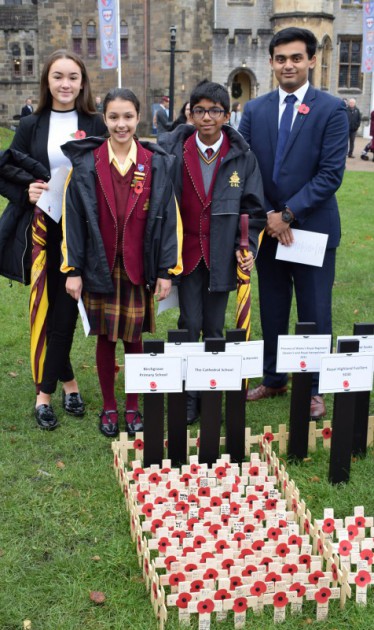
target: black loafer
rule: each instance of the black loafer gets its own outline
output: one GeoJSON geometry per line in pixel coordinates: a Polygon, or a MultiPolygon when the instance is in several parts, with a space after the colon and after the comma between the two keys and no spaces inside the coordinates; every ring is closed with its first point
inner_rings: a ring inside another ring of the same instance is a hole
{"type": "Polygon", "coordinates": [[[100,418],[99,429],[104,436],[111,438],[117,436],[119,431],[118,428],[118,414],[117,410],[104,410],[100,413],[99,418],[100,418]]]}
{"type": "Polygon", "coordinates": [[[42,429],[51,431],[57,428],[58,424],[57,418],[55,414],[51,405],[41,404],[35,408],[35,416],[38,426],[42,429]]]}
{"type": "Polygon", "coordinates": [[[82,398],[79,392],[77,393],[66,394],[63,389],[62,394],[62,405],[64,410],[69,414],[79,417],[84,415],[85,411],[85,406],[82,398]]]}
{"type": "Polygon", "coordinates": [[[125,412],[125,430],[130,437],[134,437],[136,432],[140,432],[144,430],[144,426],[142,421],[143,417],[139,411],[133,411],[129,410],[125,412]]]}

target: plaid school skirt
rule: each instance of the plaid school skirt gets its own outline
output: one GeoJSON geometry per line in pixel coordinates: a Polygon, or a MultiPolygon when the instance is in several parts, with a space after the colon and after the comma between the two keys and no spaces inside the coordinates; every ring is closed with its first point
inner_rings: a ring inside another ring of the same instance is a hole
{"type": "Polygon", "coordinates": [[[142,332],[155,332],[155,324],[153,292],[147,291],[145,287],[132,284],[127,275],[123,265],[122,258],[117,257],[112,275],[114,289],[113,293],[106,294],[98,293],[86,293],[83,298],[91,329],[90,335],[106,335],[111,342],[120,339],[129,342],[134,342],[139,340],[142,332]]]}

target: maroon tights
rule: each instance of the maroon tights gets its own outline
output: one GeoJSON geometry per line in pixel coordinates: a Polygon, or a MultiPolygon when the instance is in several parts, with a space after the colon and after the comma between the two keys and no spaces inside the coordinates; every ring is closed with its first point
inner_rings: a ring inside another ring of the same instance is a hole
{"type": "MultiPolygon", "coordinates": [[[[97,339],[96,352],[96,362],[99,380],[103,398],[103,406],[104,410],[117,410],[117,405],[114,388],[115,378],[115,356],[116,342],[109,341],[107,335],[99,335],[97,339]]],[[[134,343],[123,341],[125,354],[136,353],[143,353],[142,338],[138,341],[134,343]]],[[[127,394],[126,399],[126,410],[138,410],[138,394],[127,394]]]]}

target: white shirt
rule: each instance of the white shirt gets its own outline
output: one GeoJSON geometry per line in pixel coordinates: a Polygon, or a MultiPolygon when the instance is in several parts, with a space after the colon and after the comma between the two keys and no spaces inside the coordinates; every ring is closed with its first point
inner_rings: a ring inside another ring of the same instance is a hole
{"type": "Polygon", "coordinates": [[[223,136],[222,131],[219,139],[218,139],[214,145],[210,145],[210,146],[204,144],[200,139],[197,132],[196,137],[196,143],[198,147],[203,155],[206,155],[206,150],[208,149],[212,149],[213,151],[213,155],[219,150],[222,144],[223,140],[223,136]]]}
{"type": "MultiPolygon", "coordinates": [[[[309,87],[309,80],[304,85],[297,89],[293,94],[296,96],[297,100],[295,104],[293,115],[292,126],[298,112],[298,108],[301,104],[309,87]]],[[[279,109],[278,128],[280,123],[281,118],[286,107],[285,99],[290,93],[286,92],[279,86],[279,109]]]]}
{"type": "Polygon", "coordinates": [[[50,165],[51,175],[60,167],[63,166],[71,167],[71,162],[63,153],[60,147],[67,142],[73,140],[74,133],[78,130],[78,115],[76,110],[72,110],[64,112],[56,111],[52,110],[50,116],[48,142],[48,156],[50,165]]]}

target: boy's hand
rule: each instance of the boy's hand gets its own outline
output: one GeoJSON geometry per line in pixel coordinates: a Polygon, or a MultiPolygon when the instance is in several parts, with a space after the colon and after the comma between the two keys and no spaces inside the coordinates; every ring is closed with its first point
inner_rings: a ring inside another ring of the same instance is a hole
{"type": "Polygon", "coordinates": [[[154,295],[157,296],[157,301],[161,301],[168,297],[169,293],[170,294],[172,283],[170,279],[157,278],[156,282],[154,295]]]}
{"type": "Polygon", "coordinates": [[[83,285],[81,276],[71,276],[66,279],[66,292],[73,298],[78,301],[80,299],[83,285]]]}
{"type": "Polygon", "coordinates": [[[251,252],[247,252],[249,253],[245,256],[244,256],[242,251],[237,249],[236,254],[237,262],[243,271],[250,271],[253,269],[254,265],[254,260],[253,253],[251,252]]]}
{"type": "Polygon", "coordinates": [[[35,204],[38,202],[39,198],[44,190],[48,190],[48,184],[44,182],[39,181],[35,181],[35,182],[30,183],[28,190],[29,200],[31,204],[35,204]]]}

